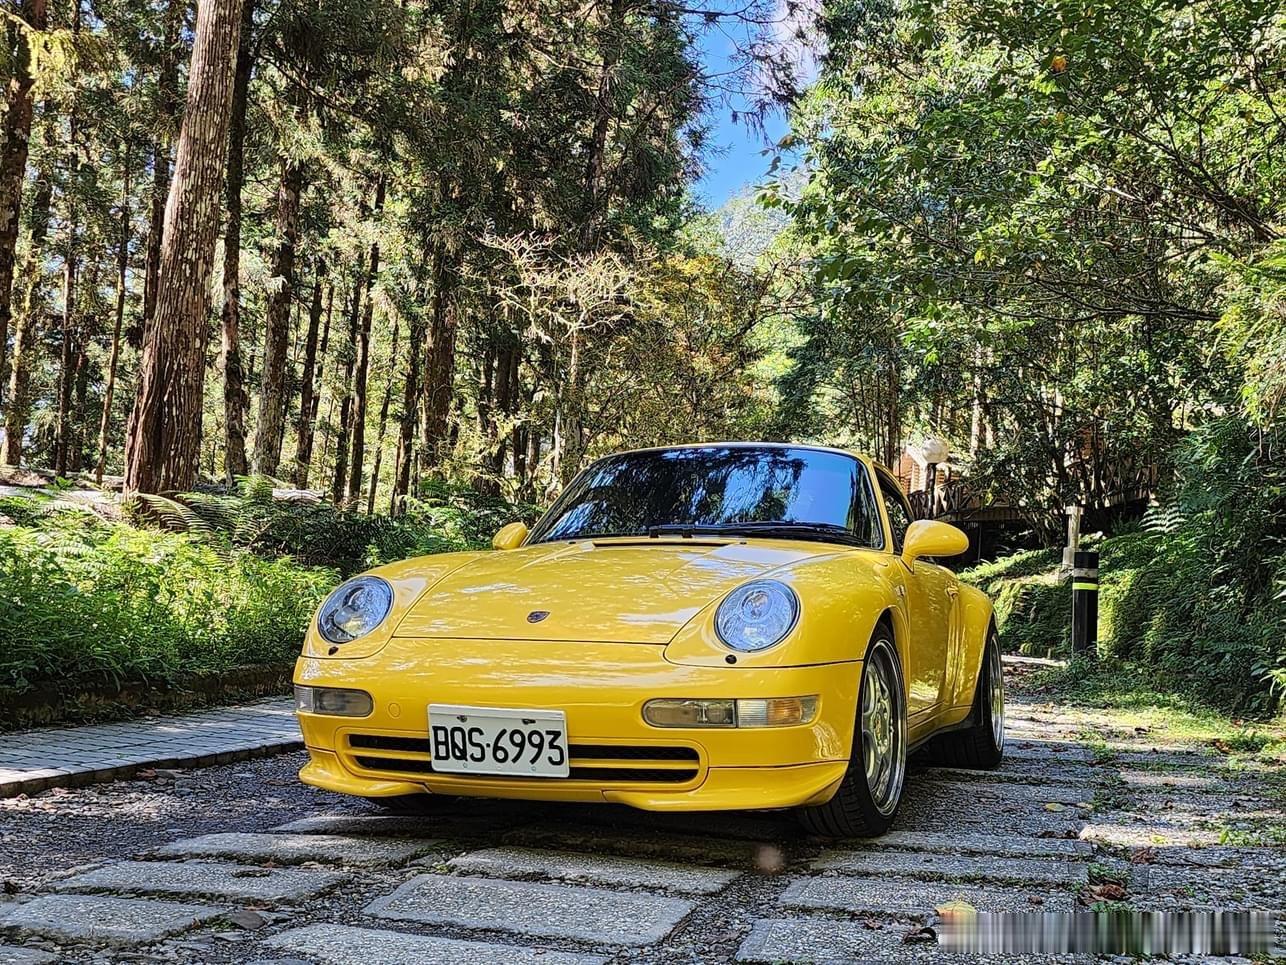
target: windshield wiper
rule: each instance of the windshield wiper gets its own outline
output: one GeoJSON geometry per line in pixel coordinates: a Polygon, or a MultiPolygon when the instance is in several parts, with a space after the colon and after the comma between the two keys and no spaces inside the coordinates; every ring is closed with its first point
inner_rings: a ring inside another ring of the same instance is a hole
{"type": "Polygon", "coordinates": [[[648,537],[655,538],[663,536],[720,535],[747,535],[771,538],[804,539],[809,538],[858,546],[868,545],[844,527],[833,524],[766,521],[745,521],[719,524],[666,524],[648,527],[648,537]]]}

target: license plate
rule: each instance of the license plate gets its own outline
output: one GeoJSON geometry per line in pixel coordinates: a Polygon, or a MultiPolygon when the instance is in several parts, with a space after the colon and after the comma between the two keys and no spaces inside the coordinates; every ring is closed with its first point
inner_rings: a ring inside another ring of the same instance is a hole
{"type": "Polygon", "coordinates": [[[432,762],[434,771],[453,773],[566,778],[570,775],[565,713],[561,711],[491,708],[432,704],[428,707],[432,762]]]}

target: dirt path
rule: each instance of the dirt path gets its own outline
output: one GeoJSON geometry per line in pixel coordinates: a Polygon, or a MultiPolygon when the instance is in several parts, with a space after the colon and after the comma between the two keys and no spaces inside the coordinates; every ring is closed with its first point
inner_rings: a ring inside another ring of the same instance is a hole
{"type": "Polygon", "coordinates": [[[1128,717],[1103,710],[1059,708],[1019,694],[1010,701],[1007,761],[993,774],[914,768],[896,831],[877,842],[830,843],[807,839],[782,815],[655,816],[615,808],[543,807],[501,802],[452,802],[428,819],[377,817],[363,807],[301,786],[293,779],[301,754],[0,802],[0,875],[5,878],[0,924],[8,928],[0,962],[117,960],[498,963],[829,961],[947,958],[929,930],[945,902],[963,901],[980,911],[1062,911],[1119,905],[1146,910],[1286,908],[1282,767],[1234,762],[1207,749],[1159,745],[1128,717]]]}

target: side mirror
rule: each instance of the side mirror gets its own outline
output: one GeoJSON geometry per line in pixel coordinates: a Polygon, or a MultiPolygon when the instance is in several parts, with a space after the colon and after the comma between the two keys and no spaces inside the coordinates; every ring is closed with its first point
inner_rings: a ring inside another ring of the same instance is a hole
{"type": "Polygon", "coordinates": [[[908,565],[918,558],[925,557],[949,557],[959,555],[968,549],[968,537],[963,531],[954,526],[940,521],[928,520],[917,520],[910,525],[905,536],[902,558],[908,565]]]}
{"type": "Polygon", "coordinates": [[[520,547],[528,535],[528,528],[525,523],[520,521],[508,524],[500,529],[494,536],[492,542],[493,548],[497,550],[511,550],[520,547]]]}

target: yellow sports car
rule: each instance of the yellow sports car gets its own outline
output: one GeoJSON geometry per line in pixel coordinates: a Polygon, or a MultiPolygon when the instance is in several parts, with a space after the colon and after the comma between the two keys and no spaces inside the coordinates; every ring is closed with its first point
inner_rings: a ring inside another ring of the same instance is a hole
{"type": "Polygon", "coordinates": [[[514,522],[495,535],[495,551],[428,556],[384,566],[344,583],[323,603],[308,634],[294,676],[299,721],[310,758],[300,778],[318,787],[398,805],[425,793],[575,802],[615,802],[649,810],[796,809],[808,830],[830,836],[873,836],[888,829],[900,804],[907,754],[921,745],[958,767],[994,768],[1003,753],[1003,682],[989,599],[927,558],[958,555],[968,547],[964,533],[940,521],[912,521],[907,500],[889,471],[862,456],[831,448],[756,443],[699,445],[641,450],[604,457],[582,471],[533,529],[514,522]]]}

